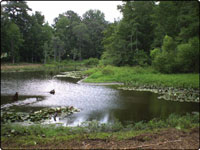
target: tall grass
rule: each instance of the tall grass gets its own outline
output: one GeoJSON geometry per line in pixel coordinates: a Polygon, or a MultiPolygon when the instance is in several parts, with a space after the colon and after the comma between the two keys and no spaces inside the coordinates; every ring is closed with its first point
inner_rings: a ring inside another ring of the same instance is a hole
{"type": "Polygon", "coordinates": [[[142,121],[131,124],[126,125],[122,125],[119,121],[117,121],[113,124],[109,123],[105,124],[101,124],[97,121],[90,121],[82,123],[82,125],[75,127],[67,127],[51,125],[37,125],[25,126],[8,124],[2,125],[1,132],[1,136],[37,136],[53,137],[58,136],[70,136],[71,134],[71,138],[76,138],[81,135],[86,134],[98,133],[102,134],[107,133],[106,138],[110,132],[110,137],[113,133],[117,132],[136,131],[146,130],[150,131],[154,129],[165,128],[174,127],[172,128],[183,129],[189,129],[195,127],[199,127],[199,113],[194,113],[196,114],[187,114],[182,116],[174,114],[171,114],[166,120],[156,119],[156,118],[149,121],[148,122],[142,121]]]}
{"type": "Polygon", "coordinates": [[[142,85],[153,85],[161,87],[163,86],[166,87],[189,88],[199,88],[199,74],[163,74],[159,73],[150,67],[145,68],[137,67],[120,67],[108,66],[104,67],[100,67],[89,69],[83,73],[89,75],[89,77],[83,81],[88,82],[122,82],[131,85],[135,86],[142,85]]]}

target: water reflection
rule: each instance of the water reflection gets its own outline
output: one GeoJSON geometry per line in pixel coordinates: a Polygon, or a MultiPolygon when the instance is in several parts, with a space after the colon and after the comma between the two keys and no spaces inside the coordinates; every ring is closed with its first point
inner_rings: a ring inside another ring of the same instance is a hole
{"type": "Polygon", "coordinates": [[[159,95],[149,92],[128,91],[118,90],[111,86],[97,86],[93,85],[77,84],[76,80],[72,80],[68,78],[62,79],[57,78],[47,75],[43,72],[25,72],[21,73],[1,73],[1,107],[12,107],[17,111],[22,111],[22,112],[39,110],[45,107],[72,106],[80,109],[81,111],[70,116],[64,118],[60,118],[55,122],[52,120],[48,120],[46,123],[62,123],[66,125],[74,126],[80,124],[85,121],[97,120],[103,123],[112,122],[117,119],[123,123],[140,121],[143,120],[149,120],[155,117],[166,118],[169,114],[174,113],[183,113],[195,111],[199,111],[199,107],[198,103],[188,103],[186,102],[182,103],[162,100],[158,100],[157,97],[159,95]],[[12,97],[17,90],[19,93],[19,101],[14,103],[11,99],[11,95],[12,97]],[[55,89],[55,95],[48,94],[51,89],[55,89]],[[43,99],[41,101],[37,101],[36,97],[40,97],[43,99]]]}

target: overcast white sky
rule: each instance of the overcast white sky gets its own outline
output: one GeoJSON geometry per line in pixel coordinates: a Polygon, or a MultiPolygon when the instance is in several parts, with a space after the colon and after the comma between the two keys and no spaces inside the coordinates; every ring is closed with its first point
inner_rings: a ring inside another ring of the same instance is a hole
{"type": "Polygon", "coordinates": [[[69,10],[71,10],[75,12],[81,16],[87,11],[90,9],[98,9],[105,14],[105,20],[109,21],[110,22],[114,22],[114,18],[117,20],[122,18],[122,14],[117,9],[117,5],[121,5],[122,3],[122,1],[27,1],[28,6],[32,9],[32,12],[28,12],[31,14],[36,11],[40,11],[45,17],[45,21],[49,21],[48,22],[50,25],[53,24],[53,19],[59,15],[69,10]]]}

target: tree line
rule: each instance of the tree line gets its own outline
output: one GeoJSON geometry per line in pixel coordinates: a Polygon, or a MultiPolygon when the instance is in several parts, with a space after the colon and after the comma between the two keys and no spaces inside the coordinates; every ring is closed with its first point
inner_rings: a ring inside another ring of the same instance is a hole
{"type": "Polygon", "coordinates": [[[100,58],[103,50],[103,46],[101,43],[103,36],[103,30],[107,27],[108,23],[105,19],[104,13],[98,10],[89,10],[83,14],[82,18],[78,14],[71,10],[61,14],[54,19],[54,23],[51,27],[45,20],[45,16],[36,11],[34,14],[30,15],[27,12],[31,10],[25,1],[8,1],[7,3],[1,6],[1,38],[1,54],[2,60],[6,61],[19,62],[45,62],[51,59],[58,61],[69,59],[78,60],[87,59],[91,57],[100,58]]]}
{"type": "Polygon", "coordinates": [[[70,10],[61,14],[54,19],[54,24],[51,26],[44,21],[45,17],[40,12],[30,15],[26,12],[31,11],[25,1],[10,1],[1,6],[1,38],[1,56],[2,60],[7,61],[17,62],[21,61],[26,62],[46,62],[50,60],[58,61],[65,60],[81,60],[91,58],[96,58],[100,59],[100,63],[104,65],[111,65],[122,66],[126,65],[135,66],[146,66],[151,65],[157,70],[164,73],[191,72],[199,72],[199,3],[196,1],[162,1],[158,2],[150,1],[123,1],[123,4],[118,6],[118,10],[122,13],[123,17],[121,20],[111,23],[105,20],[104,13],[99,10],[89,10],[80,16],[75,12],[70,10]]]}

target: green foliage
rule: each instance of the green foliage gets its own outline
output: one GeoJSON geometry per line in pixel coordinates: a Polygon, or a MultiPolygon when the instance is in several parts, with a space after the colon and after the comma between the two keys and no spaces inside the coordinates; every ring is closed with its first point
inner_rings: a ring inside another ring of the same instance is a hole
{"type": "Polygon", "coordinates": [[[138,85],[142,85],[140,86],[147,85],[152,86],[152,85],[160,87],[161,86],[166,87],[195,88],[199,88],[199,78],[198,74],[161,74],[159,73],[154,69],[150,67],[145,68],[139,67],[121,67],[107,66],[109,67],[101,67],[90,69],[86,71],[90,76],[86,79],[83,81],[88,82],[121,82],[133,85],[133,86],[138,85]],[[103,69],[109,70],[107,75],[103,74],[102,71],[103,69]]]}
{"type": "MultiPolygon", "coordinates": [[[[199,72],[199,7],[198,3],[194,1],[190,2],[185,1],[181,2],[173,1],[162,1],[157,4],[151,1],[146,2],[140,1],[128,1],[118,6],[118,10],[122,13],[123,17],[121,20],[110,23],[105,20],[105,15],[99,10],[89,10],[84,13],[82,17],[72,11],[68,11],[58,15],[54,20],[54,24],[51,26],[45,22],[45,16],[39,12],[29,15],[28,11],[32,10],[28,6],[25,1],[9,1],[2,5],[1,14],[1,36],[5,38],[1,38],[1,54],[7,53],[8,57],[4,58],[3,61],[9,61],[38,62],[42,62],[46,63],[54,58],[54,61],[71,60],[78,60],[93,58],[101,58],[100,65],[107,65],[124,66],[128,65],[133,66],[137,65],[141,66],[145,66],[151,62],[154,68],[162,73],[178,73],[199,72]],[[153,49],[150,53],[149,49],[153,49]]],[[[92,63],[98,64],[93,60],[89,60],[85,63],[92,63]]]]}
{"type": "Polygon", "coordinates": [[[83,54],[84,57],[87,58],[93,57],[100,58],[101,55],[103,51],[103,46],[101,43],[101,42],[103,38],[103,33],[102,33],[107,26],[107,20],[106,22],[104,13],[99,10],[94,10],[90,9],[83,14],[82,21],[87,27],[89,29],[88,32],[89,38],[87,43],[85,44],[83,54]]]}
{"type": "Polygon", "coordinates": [[[183,72],[195,72],[193,71],[199,72],[199,39],[196,37],[191,39],[190,38],[189,43],[183,44],[178,45],[177,50],[177,60],[176,60],[180,68],[180,71],[183,72]]]}
{"type": "Polygon", "coordinates": [[[114,75],[114,70],[113,72],[112,66],[107,66],[103,68],[101,72],[102,72],[103,75],[114,75]]]}
{"type": "Polygon", "coordinates": [[[23,41],[22,36],[20,32],[19,28],[15,23],[11,23],[8,30],[8,37],[11,41],[10,42],[10,46],[11,52],[13,63],[14,63],[16,58],[19,54],[19,48],[21,45],[23,41]]]}
{"type": "Polygon", "coordinates": [[[42,139],[43,143],[45,139],[49,139],[53,138],[54,142],[55,142],[55,137],[58,137],[56,139],[65,140],[85,138],[90,139],[105,139],[112,138],[123,139],[133,137],[144,132],[151,132],[155,129],[169,128],[184,129],[190,129],[194,127],[199,127],[199,114],[198,112],[194,114],[187,114],[182,116],[175,114],[171,114],[168,118],[163,120],[155,118],[147,122],[143,121],[137,122],[133,124],[123,125],[120,122],[116,121],[113,123],[101,124],[97,121],[94,120],[82,123],[80,126],[72,127],[67,127],[51,125],[35,125],[25,126],[9,124],[3,124],[1,128],[1,134],[2,138],[15,138],[14,141],[18,142],[20,141],[15,141],[19,138],[23,139],[23,143],[28,142],[35,140],[38,142],[42,139]]]}
{"type": "Polygon", "coordinates": [[[176,48],[176,45],[172,37],[171,37],[167,35],[166,35],[163,40],[162,50],[165,52],[170,53],[174,53],[176,48]]]}
{"type": "Polygon", "coordinates": [[[104,32],[104,37],[103,42],[105,51],[104,52],[102,56],[102,64],[107,65],[114,65],[119,66],[130,65],[134,65],[138,64],[142,66],[144,66],[148,61],[147,55],[149,48],[150,50],[149,43],[153,42],[152,41],[153,31],[152,33],[153,28],[151,24],[151,19],[150,15],[152,11],[153,6],[153,2],[127,2],[117,8],[123,13],[123,18],[120,22],[116,22],[110,25],[104,32]]]}
{"type": "Polygon", "coordinates": [[[96,58],[90,58],[84,61],[85,65],[96,65],[96,67],[99,63],[99,60],[96,58]]]}
{"type": "Polygon", "coordinates": [[[157,54],[152,63],[153,67],[157,70],[162,73],[172,73],[173,71],[173,64],[174,60],[173,59],[173,55],[171,58],[170,55],[168,53],[164,52],[163,52],[159,54],[157,54]]]}
{"type": "Polygon", "coordinates": [[[198,124],[199,122],[199,113],[197,113],[193,115],[187,113],[185,116],[180,117],[180,116],[175,114],[171,114],[167,120],[166,121],[168,125],[169,123],[169,126],[178,128],[183,129],[185,129],[193,127],[194,124],[198,124]]]}
{"type": "Polygon", "coordinates": [[[166,35],[164,38],[162,48],[162,52],[159,52],[159,49],[154,49],[151,53],[153,59],[152,64],[155,69],[162,73],[173,73],[177,71],[177,66],[175,60],[176,55],[175,48],[176,50],[176,45],[173,39],[170,37],[166,35]]]}
{"type": "Polygon", "coordinates": [[[158,56],[161,52],[162,51],[158,48],[156,48],[150,51],[150,56],[153,61],[157,55],[158,56]]]}
{"type": "Polygon", "coordinates": [[[147,53],[142,50],[139,50],[135,52],[134,55],[133,60],[133,64],[141,66],[147,66],[149,63],[149,58],[147,54],[147,53]]]}
{"type": "Polygon", "coordinates": [[[172,38],[166,35],[163,41],[162,52],[159,52],[159,48],[158,50],[157,48],[151,51],[151,58],[153,59],[152,64],[155,69],[163,73],[172,73],[181,72],[185,73],[192,72],[198,72],[199,70],[199,41],[197,37],[190,39],[188,43],[179,44],[176,49],[176,45],[172,38]]]}

